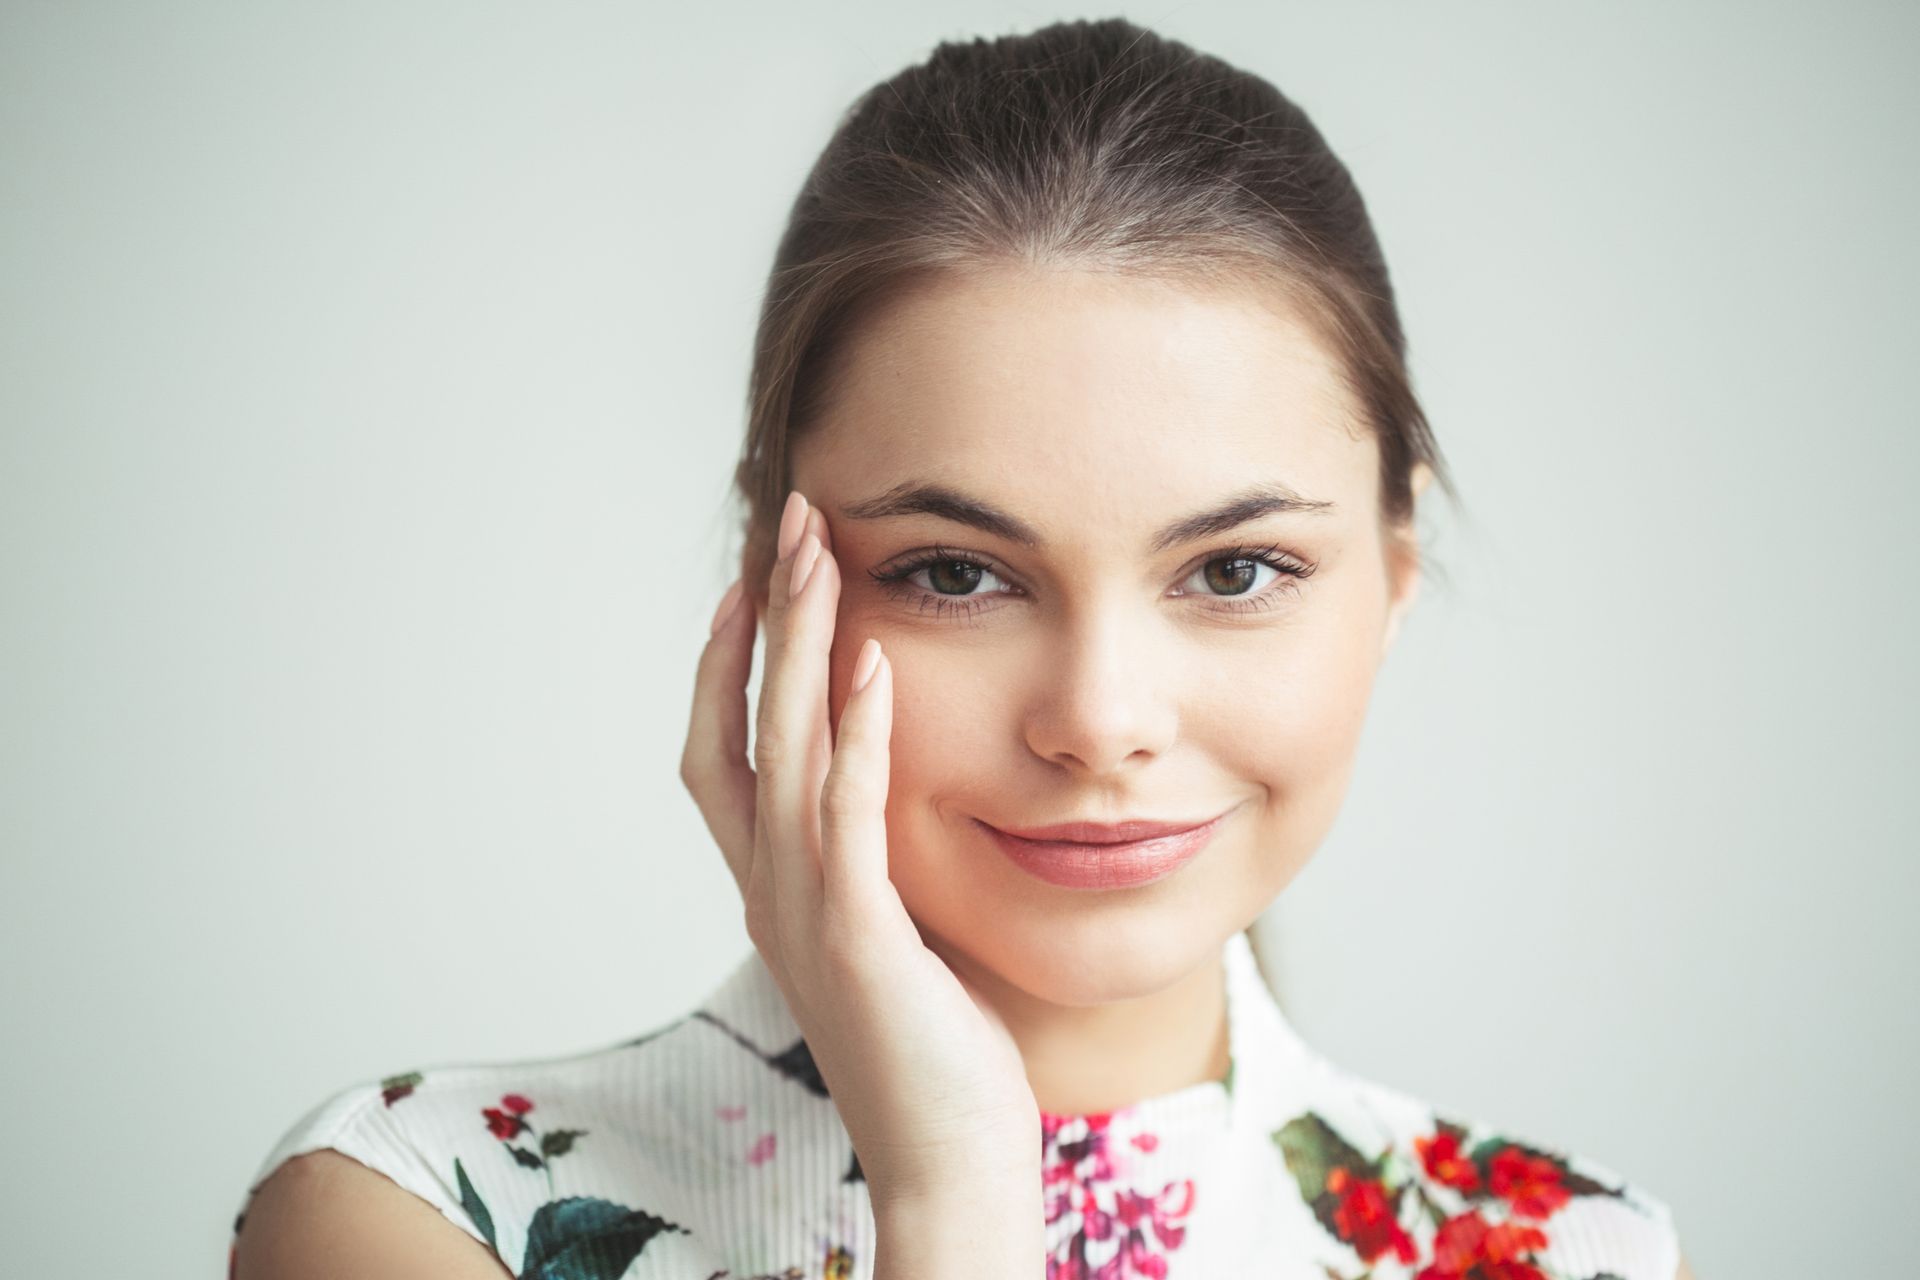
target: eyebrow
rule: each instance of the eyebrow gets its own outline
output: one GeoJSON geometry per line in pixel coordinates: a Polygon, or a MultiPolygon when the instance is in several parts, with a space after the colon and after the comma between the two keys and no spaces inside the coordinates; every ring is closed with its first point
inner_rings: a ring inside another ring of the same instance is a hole
{"type": "MultiPolygon", "coordinates": [[[[851,519],[866,520],[924,514],[963,524],[1030,548],[1042,546],[1042,539],[1031,525],[979,499],[938,483],[906,482],[876,496],[846,505],[842,513],[851,519]]],[[[1262,482],[1238,492],[1217,506],[1177,519],[1157,532],[1149,544],[1155,553],[1220,533],[1269,514],[1299,512],[1323,513],[1333,510],[1332,502],[1309,500],[1279,482],[1262,482]]]]}

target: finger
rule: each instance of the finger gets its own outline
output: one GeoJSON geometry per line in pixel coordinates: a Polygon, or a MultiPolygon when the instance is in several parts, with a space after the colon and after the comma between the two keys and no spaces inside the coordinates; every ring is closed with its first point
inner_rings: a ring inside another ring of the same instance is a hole
{"type": "Polygon", "coordinates": [[[755,634],[754,610],[745,598],[745,582],[737,578],[724,597],[713,628],[697,665],[689,727],[680,767],[682,776],[743,894],[753,854],[756,781],[747,756],[747,692],[755,634]]]}
{"type": "MultiPolygon", "coordinates": [[[[823,770],[830,759],[833,748],[833,730],[830,712],[821,719],[812,747],[813,758],[820,762],[823,770]]],[[[809,504],[806,529],[819,539],[824,550],[830,552],[832,548],[831,536],[824,512],[819,507],[809,504]]],[[[828,671],[831,672],[831,636],[829,647],[828,671]]],[[[830,702],[831,680],[829,675],[827,686],[830,702]]],[[[836,559],[835,565],[836,573],[839,567],[836,559]]],[[[837,615],[837,598],[834,611],[837,615]]]]}
{"type": "Polygon", "coordinates": [[[785,907],[807,911],[818,901],[818,796],[828,762],[821,748],[824,737],[815,718],[825,719],[827,651],[830,644],[838,583],[831,555],[805,527],[809,511],[796,490],[783,514],[780,546],[785,552],[774,566],[769,587],[767,640],[753,754],[757,777],[756,856],[766,860],[775,898],[785,907]],[[795,582],[802,584],[798,596],[791,594],[795,582]]]}
{"type": "Polygon", "coordinates": [[[810,503],[807,529],[814,533],[828,550],[832,550],[833,542],[829,526],[824,511],[810,503]]]}
{"type": "Polygon", "coordinates": [[[890,741],[893,695],[891,666],[876,639],[866,639],[856,659],[853,680],[857,686],[865,674],[867,683],[851,692],[840,719],[839,733],[821,796],[823,894],[827,900],[854,903],[856,919],[873,920],[860,912],[884,901],[880,891],[889,889],[885,816],[890,776],[890,741]]]}

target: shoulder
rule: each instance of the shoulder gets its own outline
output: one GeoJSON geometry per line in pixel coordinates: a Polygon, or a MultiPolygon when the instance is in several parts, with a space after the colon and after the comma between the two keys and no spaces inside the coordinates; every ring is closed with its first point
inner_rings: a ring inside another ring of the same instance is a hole
{"type": "Polygon", "coordinates": [[[350,1274],[376,1280],[428,1273],[451,1280],[492,1280],[513,1273],[496,1254],[476,1244],[421,1199],[374,1170],[335,1150],[321,1149],[288,1158],[254,1190],[244,1215],[248,1230],[234,1235],[229,1252],[229,1280],[320,1280],[324,1276],[350,1274]]]}
{"type": "MultiPolygon", "coordinates": [[[[720,986],[687,1013],[637,1037],[577,1055],[407,1070],[340,1089],[307,1112],[272,1145],[246,1188],[233,1223],[233,1258],[254,1222],[255,1197],[282,1167],[309,1166],[288,1176],[286,1196],[309,1221],[352,1196],[402,1198],[415,1226],[429,1227],[497,1270],[530,1275],[569,1250],[583,1246],[632,1261],[644,1250],[650,1274],[707,1274],[749,1258],[760,1245],[739,1240],[732,1219],[745,1206],[829,1181],[813,1198],[829,1204],[836,1232],[863,1184],[848,1138],[777,988],[752,951],[720,986]]],[[[231,1280],[299,1280],[298,1275],[248,1272],[231,1280]]]]}
{"type": "Polygon", "coordinates": [[[689,1027],[685,1016],[642,1036],[581,1054],[515,1061],[427,1067],[351,1084],[325,1096],[284,1131],[261,1159],[236,1208],[229,1248],[230,1280],[278,1280],[307,1274],[286,1268],[290,1259],[322,1256],[330,1267],[378,1277],[382,1248],[418,1271],[423,1260],[441,1263],[425,1270],[464,1279],[513,1274],[532,1236],[550,1225],[568,1191],[591,1192],[622,1160],[625,1186],[644,1194],[646,1165],[630,1158],[657,1120],[656,1102],[688,1059],[675,1049],[689,1027]],[[343,1240],[359,1251],[349,1267],[343,1240]],[[302,1243],[326,1242],[318,1252],[302,1243]]]}
{"type": "MultiPolygon", "coordinates": [[[[1334,1195],[1370,1197],[1397,1210],[1379,1221],[1405,1226],[1398,1234],[1388,1225],[1380,1239],[1354,1242],[1384,1261],[1390,1250],[1404,1262],[1446,1256],[1465,1262],[1514,1258],[1549,1274],[1583,1277],[1605,1275],[1624,1280],[1686,1280],[1671,1207],[1664,1198],[1601,1159],[1498,1123],[1426,1101],[1405,1091],[1328,1065],[1342,1086],[1327,1093],[1326,1113],[1302,1117],[1278,1138],[1291,1166],[1348,1169],[1317,1189],[1339,1182],[1334,1195]]],[[[1358,1220],[1329,1200],[1327,1218],[1336,1226],[1358,1220]]]]}

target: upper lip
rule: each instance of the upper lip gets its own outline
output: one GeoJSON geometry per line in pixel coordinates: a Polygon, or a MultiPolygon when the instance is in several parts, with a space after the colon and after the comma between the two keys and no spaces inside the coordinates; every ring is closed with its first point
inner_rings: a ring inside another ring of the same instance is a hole
{"type": "Polygon", "coordinates": [[[1096,844],[1112,844],[1134,842],[1162,837],[1204,826],[1223,815],[1217,814],[1205,818],[1169,821],[1138,819],[1109,823],[1086,821],[1073,821],[1031,828],[994,827],[1003,833],[1028,840],[1096,844]]]}

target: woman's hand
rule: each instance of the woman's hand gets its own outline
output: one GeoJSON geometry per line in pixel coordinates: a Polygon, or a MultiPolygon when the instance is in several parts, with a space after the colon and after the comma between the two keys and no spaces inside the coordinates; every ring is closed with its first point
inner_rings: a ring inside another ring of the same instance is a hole
{"type": "Polygon", "coordinates": [[[723,601],[699,667],[681,777],[700,808],[743,894],[747,932],[780,986],[852,1140],[877,1212],[973,1191],[1029,1188],[1038,1224],[1040,1117],[1017,1046],[993,1008],[924,944],[889,877],[885,819],[893,690],[891,665],[872,637],[861,648],[835,737],[828,720],[829,664],[841,582],[824,517],[795,490],[784,509],[766,613],[767,640],[751,764],[747,760],[746,693],[756,627],[738,582],[723,601]]]}

